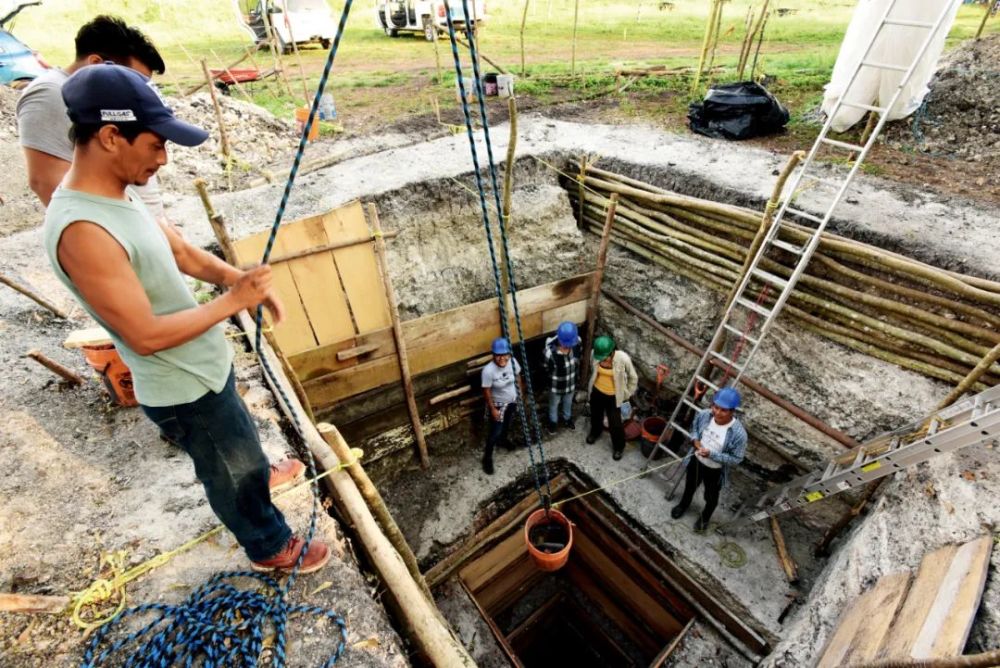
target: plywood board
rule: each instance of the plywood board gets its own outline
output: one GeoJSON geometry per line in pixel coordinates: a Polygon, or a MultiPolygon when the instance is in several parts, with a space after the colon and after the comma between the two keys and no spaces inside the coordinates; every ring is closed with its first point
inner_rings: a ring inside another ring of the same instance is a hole
{"type": "MultiPolygon", "coordinates": [[[[364,334],[391,326],[391,320],[383,281],[379,271],[372,244],[363,244],[335,250],[333,254],[357,327],[357,333],[364,334]]],[[[323,215],[323,224],[330,241],[364,238],[370,235],[361,202],[355,202],[323,215]]]]}
{"type": "Polygon", "coordinates": [[[875,658],[906,594],[910,580],[910,572],[904,572],[883,576],[874,587],[851,603],[842,616],[837,629],[826,647],[816,668],[838,668],[845,665],[867,662],[875,658]]]}
{"type": "MultiPolygon", "coordinates": [[[[280,325],[274,326],[265,308],[265,321],[268,326],[273,327],[273,335],[278,346],[285,355],[291,355],[315,348],[318,344],[298,292],[290,267],[285,262],[272,266],[274,289],[282,300],[286,317],[280,325]]],[[[233,242],[237,263],[241,265],[260,261],[267,242],[267,233],[261,233],[233,242]]],[[[274,248],[279,250],[280,236],[274,248]]]]}
{"type": "MultiPolygon", "coordinates": [[[[332,252],[328,251],[312,254],[283,263],[290,268],[298,293],[319,345],[351,339],[356,333],[332,252]]],[[[328,237],[324,225],[325,216],[316,216],[283,225],[279,231],[278,240],[285,252],[325,245],[338,239],[328,237]]]]}
{"type": "Polygon", "coordinates": [[[948,545],[925,556],[905,601],[891,628],[886,641],[878,654],[879,658],[909,658],[914,644],[923,627],[929,611],[939,591],[942,577],[947,571],[958,549],[957,545],[948,545]]]}
{"type": "Polygon", "coordinates": [[[523,533],[516,531],[488,552],[460,570],[459,575],[471,592],[475,594],[489,581],[520,557],[526,555],[523,533]]]}
{"type": "Polygon", "coordinates": [[[937,595],[927,614],[922,628],[912,648],[912,657],[919,659],[957,656],[963,651],[980,602],[987,575],[993,542],[992,535],[986,535],[959,547],[947,571],[943,576],[937,595]]]}
{"type": "Polygon", "coordinates": [[[65,340],[63,344],[66,349],[75,349],[87,346],[96,346],[112,344],[113,343],[107,331],[101,326],[91,328],[73,331],[65,340]]]}
{"type": "Polygon", "coordinates": [[[544,312],[541,326],[544,332],[555,331],[560,323],[567,321],[579,324],[586,322],[587,302],[577,302],[553,309],[548,310],[544,312]]]}

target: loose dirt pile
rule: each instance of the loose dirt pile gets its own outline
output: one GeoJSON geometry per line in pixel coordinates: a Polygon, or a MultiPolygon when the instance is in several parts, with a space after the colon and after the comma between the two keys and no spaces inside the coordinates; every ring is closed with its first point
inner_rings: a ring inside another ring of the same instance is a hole
{"type": "Polygon", "coordinates": [[[178,192],[190,192],[192,179],[202,178],[208,181],[210,188],[239,190],[260,179],[270,165],[290,163],[299,140],[299,133],[294,123],[276,117],[261,107],[228,96],[218,95],[232,158],[228,171],[222,155],[219,127],[209,92],[200,92],[184,98],[169,98],[168,103],[179,118],[202,127],[209,132],[209,139],[197,148],[172,147],[169,164],[158,172],[162,189],[178,192]]]}
{"type": "Polygon", "coordinates": [[[888,135],[890,144],[905,149],[911,147],[928,154],[981,164],[981,186],[1000,176],[1000,107],[997,103],[997,96],[1000,89],[1000,35],[991,35],[978,41],[965,44],[946,55],[936,76],[930,84],[930,92],[922,109],[915,113],[909,122],[893,128],[888,135]]]}

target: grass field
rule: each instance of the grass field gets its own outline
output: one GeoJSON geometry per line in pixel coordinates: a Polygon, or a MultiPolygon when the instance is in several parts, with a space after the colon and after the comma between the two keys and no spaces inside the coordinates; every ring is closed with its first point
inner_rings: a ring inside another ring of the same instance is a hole
{"type": "MultiPolygon", "coordinates": [[[[518,78],[517,91],[542,103],[599,95],[613,86],[615,69],[655,65],[690,66],[696,65],[709,7],[709,0],[638,1],[580,0],[575,76],[570,78],[574,0],[529,0],[525,38],[526,77],[518,78]]],[[[165,55],[169,70],[160,82],[167,91],[185,88],[201,77],[199,58],[216,68],[236,58],[250,42],[233,3],[190,0],[119,0],[46,0],[42,6],[28,9],[19,17],[13,31],[53,64],[65,64],[72,59],[72,38],[76,28],[97,13],[115,13],[146,31],[165,55]]],[[[356,0],[331,83],[344,123],[364,117],[364,126],[430,112],[432,97],[445,109],[455,106],[449,42],[441,39],[438,49],[418,36],[389,39],[376,27],[372,0],[356,0]]],[[[814,107],[828,78],[855,3],[851,0],[782,0],[771,5],[787,12],[771,14],[757,72],[767,73],[769,86],[795,114],[814,107]]],[[[629,97],[620,103],[621,111],[670,125],[681,119],[691,97],[689,81],[683,76],[639,79],[629,89],[629,97]]],[[[480,36],[481,52],[510,71],[520,72],[520,24],[524,3],[495,0],[488,4],[490,17],[480,36]]],[[[715,78],[731,81],[748,11],[761,1],[731,0],[725,6],[716,65],[724,68],[715,78]]],[[[287,118],[303,99],[295,56],[285,57],[285,68],[293,78],[291,96],[277,84],[250,90],[256,102],[287,118]]],[[[964,5],[949,38],[950,45],[972,36],[982,15],[982,6],[964,5]]],[[[309,88],[315,84],[326,52],[309,47],[300,53],[309,88]]],[[[988,24],[988,32],[1000,31],[1000,19],[988,24]]],[[[263,52],[257,56],[263,67],[270,58],[263,52]]],[[[343,4],[331,1],[331,7],[338,13],[343,4]]]]}

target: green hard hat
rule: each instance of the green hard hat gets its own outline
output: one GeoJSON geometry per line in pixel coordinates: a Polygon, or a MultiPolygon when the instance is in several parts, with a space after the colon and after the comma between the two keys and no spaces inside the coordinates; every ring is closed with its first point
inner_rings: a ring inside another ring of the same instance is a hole
{"type": "Polygon", "coordinates": [[[615,342],[610,336],[600,336],[595,339],[593,346],[594,359],[599,362],[604,360],[612,353],[615,348],[615,342]]]}

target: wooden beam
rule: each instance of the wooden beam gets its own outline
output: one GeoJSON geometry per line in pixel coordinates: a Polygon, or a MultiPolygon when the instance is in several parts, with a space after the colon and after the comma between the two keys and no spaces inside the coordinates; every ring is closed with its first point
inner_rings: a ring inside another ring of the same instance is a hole
{"type": "Polygon", "coordinates": [[[375,239],[375,252],[380,270],[391,317],[393,333],[397,348],[396,358],[421,464],[426,469],[429,465],[429,457],[418,410],[415,399],[406,346],[401,324],[396,297],[392,284],[384,241],[375,203],[369,203],[367,208],[375,239]]]}
{"type": "Polygon", "coordinates": [[[494,635],[499,645],[513,666],[517,668],[523,668],[523,665],[518,658],[517,655],[506,638],[497,626],[494,620],[488,615],[479,602],[463,581],[459,578],[459,582],[469,599],[478,610],[482,618],[494,635]]]}
{"type": "Polygon", "coordinates": [[[696,618],[691,618],[681,631],[650,664],[649,668],[660,668],[672,654],[683,640],[696,622],[696,618]]]}
{"type": "Polygon", "coordinates": [[[428,403],[431,407],[450,399],[462,396],[470,392],[472,388],[467,385],[442,393],[431,398],[428,403]]]}
{"type": "MultiPolygon", "coordinates": [[[[305,257],[324,252],[357,246],[375,241],[375,236],[370,236],[362,238],[336,242],[320,245],[297,251],[273,255],[268,262],[271,264],[275,264],[305,257]]],[[[392,231],[383,233],[383,238],[388,239],[395,238],[399,233],[395,231],[392,231]]],[[[239,267],[244,270],[256,266],[256,264],[247,264],[239,267]]]]}
{"type": "Polygon", "coordinates": [[[344,361],[357,358],[371,353],[381,348],[381,344],[367,344],[336,352],[337,361],[344,361]]]}
{"type": "Polygon", "coordinates": [[[617,193],[612,193],[607,211],[599,247],[596,270],[593,275],[593,282],[587,308],[587,318],[581,368],[581,379],[585,383],[589,380],[591,351],[594,339],[594,333],[603,277],[606,265],[611,232],[617,207],[618,197],[617,193]]]}

